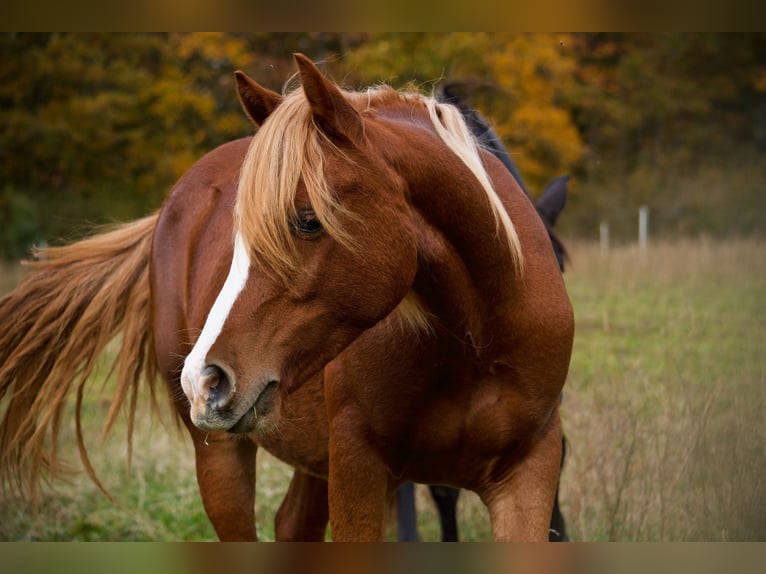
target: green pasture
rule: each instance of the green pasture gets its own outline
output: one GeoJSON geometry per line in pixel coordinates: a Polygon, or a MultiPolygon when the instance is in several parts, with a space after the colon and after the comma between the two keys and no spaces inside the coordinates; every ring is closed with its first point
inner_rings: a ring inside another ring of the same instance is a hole
{"type": "MultiPolygon", "coordinates": [[[[766,540],[766,358],[766,242],[753,240],[653,242],[645,253],[634,246],[615,247],[603,253],[596,243],[578,242],[569,245],[573,259],[565,275],[577,320],[575,345],[562,410],[569,447],[561,484],[561,498],[571,537],[577,541],[695,541],[766,540]]],[[[109,405],[109,385],[96,380],[86,405],[85,420],[89,450],[97,472],[120,506],[112,505],[82,473],[46,488],[38,513],[33,513],[26,501],[8,496],[0,499],[0,540],[215,540],[197,492],[191,443],[169,417],[159,418],[144,414],[137,426],[132,464],[128,470],[124,425],[101,440],[101,426],[109,405]]],[[[289,482],[290,469],[263,451],[258,458],[257,512],[259,536],[264,540],[273,540],[273,517],[289,482]]],[[[460,535],[465,540],[490,540],[488,515],[475,495],[463,492],[459,503],[460,535]]],[[[425,540],[438,540],[438,522],[425,486],[417,491],[421,537],[425,540]]],[[[62,452],[79,468],[72,419],[61,439],[62,452]]],[[[0,289],[8,291],[21,274],[16,267],[3,267],[0,289]]]]}

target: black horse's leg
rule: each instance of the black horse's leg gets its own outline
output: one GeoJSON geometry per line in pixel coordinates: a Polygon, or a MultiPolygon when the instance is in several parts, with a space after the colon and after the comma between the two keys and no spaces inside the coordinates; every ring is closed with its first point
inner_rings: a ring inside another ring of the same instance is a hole
{"type": "Polygon", "coordinates": [[[440,520],[442,535],[441,542],[454,542],[458,541],[457,523],[456,508],[460,490],[456,488],[439,485],[430,485],[429,487],[432,497],[436,504],[440,520]]]}
{"type": "MultiPolygon", "coordinates": [[[[566,530],[564,518],[559,505],[559,487],[557,484],[557,488],[554,503],[549,531],[549,541],[554,542],[568,542],[569,540],[566,530]]],[[[563,469],[566,450],[566,439],[562,434],[562,444],[561,467],[563,469]]]]}
{"type": "Polygon", "coordinates": [[[417,526],[415,500],[414,483],[408,482],[401,485],[396,492],[397,516],[397,539],[401,542],[419,542],[419,537],[417,526]]]}

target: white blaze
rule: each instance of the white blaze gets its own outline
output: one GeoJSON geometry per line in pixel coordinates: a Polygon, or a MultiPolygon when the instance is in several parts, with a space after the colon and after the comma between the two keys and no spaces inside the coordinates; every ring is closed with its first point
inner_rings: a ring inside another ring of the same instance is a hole
{"type": "Polygon", "coordinates": [[[193,405],[200,400],[204,403],[207,394],[201,384],[201,372],[205,365],[205,359],[210,349],[217,339],[230,312],[237,298],[246,284],[250,267],[250,259],[242,238],[237,234],[235,240],[233,257],[230,271],[224,284],[209,313],[202,331],[192,350],[186,358],[184,364],[181,377],[181,383],[184,392],[193,405]]]}

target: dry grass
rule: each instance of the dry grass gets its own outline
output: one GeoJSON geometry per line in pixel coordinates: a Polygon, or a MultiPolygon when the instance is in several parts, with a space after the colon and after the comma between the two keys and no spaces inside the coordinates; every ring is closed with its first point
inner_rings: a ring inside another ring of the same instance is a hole
{"type": "Polygon", "coordinates": [[[766,261],[763,242],[741,240],[721,243],[702,241],[652,245],[646,254],[627,246],[602,255],[594,245],[574,245],[575,262],[566,279],[578,318],[575,350],[564,402],[565,427],[571,446],[563,481],[562,499],[573,537],[579,540],[766,540],[766,498],[763,475],[766,468],[766,372],[763,354],[766,337],[766,261]]]}
{"type": "MultiPolygon", "coordinates": [[[[766,499],[763,476],[766,469],[766,345],[766,242],[741,240],[721,243],[702,241],[651,244],[647,254],[626,246],[603,255],[596,244],[584,243],[569,245],[574,261],[565,274],[578,321],[575,345],[562,411],[569,447],[562,483],[562,504],[573,540],[670,541],[701,540],[766,540],[766,499]]],[[[42,513],[35,518],[22,500],[0,500],[0,540],[64,539],[109,540],[202,540],[215,538],[196,491],[191,445],[183,433],[151,420],[139,425],[133,467],[129,477],[125,462],[124,435],[119,427],[102,446],[98,438],[109,396],[91,396],[87,406],[88,442],[97,470],[123,507],[113,508],[83,475],[46,496],[42,513]]],[[[273,515],[285,491],[291,471],[266,453],[258,454],[258,528],[262,539],[273,540],[273,515]]],[[[488,515],[475,494],[463,492],[458,506],[463,540],[489,540],[488,515]]],[[[421,536],[426,540],[438,540],[440,529],[426,490],[417,490],[421,536]]],[[[67,435],[62,440],[73,447],[73,436],[67,435]]]]}

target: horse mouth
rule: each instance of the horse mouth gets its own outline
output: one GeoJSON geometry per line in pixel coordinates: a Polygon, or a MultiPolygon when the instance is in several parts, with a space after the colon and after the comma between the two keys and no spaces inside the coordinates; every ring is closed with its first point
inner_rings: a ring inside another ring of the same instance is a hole
{"type": "Polygon", "coordinates": [[[226,431],[235,434],[245,434],[253,431],[260,420],[272,411],[276,402],[278,381],[270,381],[261,392],[252,407],[248,409],[238,421],[226,431]]]}

